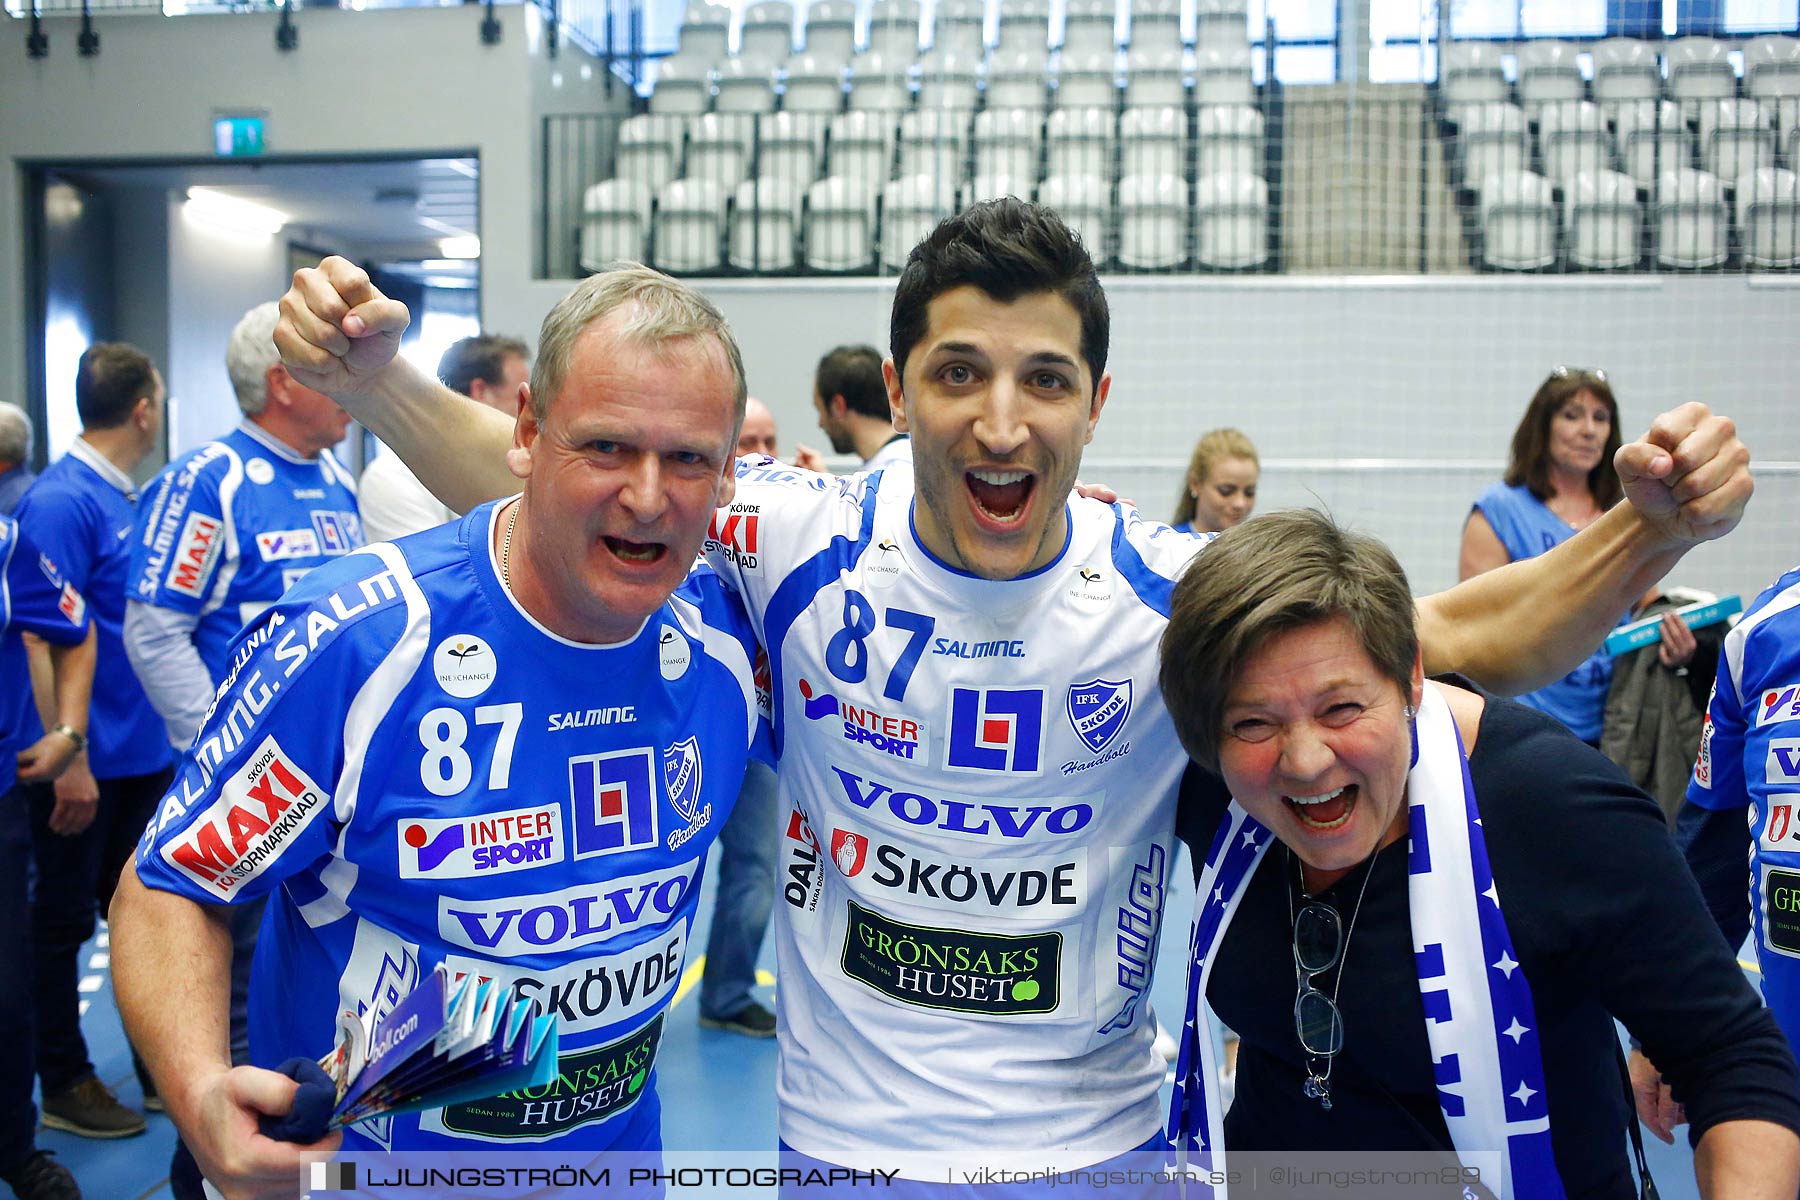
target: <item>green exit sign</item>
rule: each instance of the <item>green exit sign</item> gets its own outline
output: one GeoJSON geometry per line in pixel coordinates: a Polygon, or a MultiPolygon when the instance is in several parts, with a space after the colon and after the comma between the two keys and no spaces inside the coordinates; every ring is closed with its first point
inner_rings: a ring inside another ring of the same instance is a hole
{"type": "Polygon", "coordinates": [[[226,157],[259,156],[265,152],[265,115],[244,115],[216,116],[213,122],[215,154],[226,157]]]}

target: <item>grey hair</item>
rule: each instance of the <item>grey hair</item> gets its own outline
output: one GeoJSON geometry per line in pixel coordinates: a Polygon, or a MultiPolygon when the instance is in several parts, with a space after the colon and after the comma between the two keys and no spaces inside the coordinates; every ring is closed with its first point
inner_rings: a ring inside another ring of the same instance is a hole
{"type": "Polygon", "coordinates": [[[12,404],[0,402],[0,462],[19,464],[30,460],[33,443],[33,431],[30,421],[22,409],[12,404]]]}
{"type": "Polygon", "coordinates": [[[692,338],[715,337],[725,352],[734,382],[736,423],[741,426],[748,392],[741,353],[720,310],[696,289],[638,263],[614,263],[605,270],[584,280],[546,315],[538,341],[539,351],[530,375],[533,415],[541,423],[567,375],[575,342],[586,328],[621,308],[633,309],[617,330],[620,339],[661,351],[670,344],[692,338]]]}
{"type": "Polygon", "coordinates": [[[279,354],[273,341],[273,335],[280,316],[278,304],[272,301],[254,307],[244,314],[231,333],[226,351],[226,366],[240,409],[247,415],[254,416],[263,410],[267,401],[267,373],[270,367],[279,364],[279,354]]]}

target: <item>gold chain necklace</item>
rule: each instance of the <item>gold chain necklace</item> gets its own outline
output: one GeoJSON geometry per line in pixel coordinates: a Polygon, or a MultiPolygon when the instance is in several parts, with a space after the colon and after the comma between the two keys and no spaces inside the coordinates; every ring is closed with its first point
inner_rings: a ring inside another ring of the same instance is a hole
{"type": "Polygon", "coordinates": [[[503,538],[500,555],[500,575],[503,585],[510,591],[510,575],[509,570],[510,548],[519,510],[523,501],[518,501],[513,506],[503,538]]]}

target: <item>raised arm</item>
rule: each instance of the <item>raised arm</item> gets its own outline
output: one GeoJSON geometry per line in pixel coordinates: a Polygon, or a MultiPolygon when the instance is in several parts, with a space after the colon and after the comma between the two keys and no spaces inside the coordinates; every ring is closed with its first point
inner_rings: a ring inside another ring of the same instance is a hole
{"type": "Polygon", "coordinates": [[[1703,404],[1691,403],[1658,417],[1643,439],[1621,447],[1615,461],[1628,498],[1578,534],[1544,554],[1487,572],[1418,602],[1418,624],[1427,673],[1460,672],[1503,694],[1539,687],[1567,673],[1592,651],[1623,614],[1694,545],[1723,536],[1739,522],[1753,487],[1748,468],[1749,455],[1728,418],[1713,415],[1703,404]]]}
{"type": "Polygon", "coordinates": [[[406,306],[381,294],[361,268],[334,255],[316,267],[297,270],[290,290],[283,296],[275,340],[285,366],[298,381],[330,396],[376,434],[444,504],[458,512],[518,491],[521,485],[506,467],[506,452],[512,444],[512,423],[501,414],[453,391],[397,355],[401,336],[411,320],[406,306]]]}

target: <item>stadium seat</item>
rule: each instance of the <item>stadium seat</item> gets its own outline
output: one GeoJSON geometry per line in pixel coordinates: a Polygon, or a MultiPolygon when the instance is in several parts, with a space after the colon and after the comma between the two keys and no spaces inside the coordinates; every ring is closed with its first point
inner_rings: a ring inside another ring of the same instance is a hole
{"type": "Polygon", "coordinates": [[[1761,168],[1738,179],[1735,187],[1734,204],[1745,262],[1753,267],[1800,267],[1800,178],[1792,170],[1761,168]]]}
{"type": "Polygon", "coordinates": [[[1660,99],[1662,90],[1662,77],[1653,45],[1637,39],[1625,38],[1609,38],[1595,44],[1593,50],[1593,99],[1604,108],[1610,109],[1622,103],[1660,99]]]}
{"type": "Polygon", "coordinates": [[[1090,177],[1109,187],[1113,176],[1113,149],[1117,128],[1117,119],[1109,109],[1065,109],[1051,113],[1046,128],[1046,178],[1070,179],[1090,177]]]}
{"type": "Polygon", "coordinates": [[[1531,39],[1520,44],[1517,54],[1517,67],[1519,100],[1529,113],[1544,105],[1583,100],[1587,88],[1580,72],[1577,48],[1568,43],[1553,40],[1531,39]]]}
{"type": "Polygon", "coordinates": [[[1573,265],[1593,269],[1619,269],[1634,267],[1640,259],[1641,214],[1637,182],[1628,175],[1610,170],[1583,170],[1564,181],[1564,210],[1570,261],[1573,265]]]}
{"type": "Polygon", "coordinates": [[[742,181],[738,187],[730,221],[729,264],[740,269],[763,271],[790,270],[796,265],[801,193],[784,180],[761,178],[742,181]]]}
{"type": "Polygon", "coordinates": [[[807,11],[802,44],[807,53],[817,57],[823,63],[834,62],[841,68],[854,54],[857,10],[852,0],[818,0],[807,11]]]}
{"type": "Polygon", "coordinates": [[[973,172],[976,177],[1000,177],[1023,182],[1027,189],[1037,181],[1043,126],[1039,113],[1023,110],[990,108],[976,115],[973,127],[973,172]]]}
{"type": "Polygon", "coordinates": [[[692,0],[684,10],[678,32],[678,52],[680,57],[710,65],[720,62],[727,57],[732,12],[726,5],[706,3],[701,0],[692,0]]]}
{"type": "Polygon", "coordinates": [[[1252,175],[1260,177],[1264,171],[1264,121],[1260,111],[1246,106],[1205,106],[1198,110],[1196,141],[1197,177],[1201,179],[1216,175],[1252,175]]]}
{"type": "Polygon", "coordinates": [[[1453,41],[1441,51],[1440,89],[1445,106],[1452,107],[1504,101],[1509,98],[1509,88],[1504,75],[1500,48],[1483,42],[1453,41]]]}
{"type": "Polygon", "coordinates": [[[1064,38],[1061,48],[1065,67],[1072,56],[1104,54],[1110,59],[1117,51],[1117,6],[1115,0],[1068,0],[1065,11],[1064,38]]]}
{"type": "Polygon", "coordinates": [[[941,0],[936,9],[931,30],[931,45],[933,50],[981,60],[985,50],[985,0],[941,0]]]}
{"type": "Polygon", "coordinates": [[[1162,50],[1182,48],[1181,0],[1130,0],[1130,20],[1127,49],[1162,50]]]}
{"type": "Polygon", "coordinates": [[[1504,175],[1525,170],[1529,162],[1528,131],[1523,111],[1518,106],[1503,102],[1489,102],[1464,106],[1450,110],[1449,117],[1457,126],[1457,141],[1463,165],[1463,177],[1466,184],[1478,187],[1489,175],[1504,175]]]}
{"type": "Polygon", "coordinates": [[[990,60],[986,76],[986,108],[991,109],[1016,109],[1033,111],[1041,115],[1047,105],[1047,50],[1040,48],[1027,49],[996,48],[990,60]]]}
{"type": "Polygon", "coordinates": [[[1606,127],[1603,114],[1595,103],[1579,100],[1566,100],[1545,104],[1538,113],[1539,136],[1545,175],[1559,183],[1566,183],[1578,173],[1611,171],[1613,166],[1612,137],[1606,127]]]}
{"type": "Polygon", "coordinates": [[[827,176],[854,181],[862,185],[872,205],[874,197],[889,177],[896,143],[896,122],[891,114],[864,112],[838,114],[830,123],[827,168],[827,176]]]}
{"type": "Polygon", "coordinates": [[[977,174],[970,183],[963,189],[961,207],[965,209],[978,202],[1011,196],[1028,201],[1032,199],[1033,186],[1031,181],[1000,175],[987,175],[977,174]]]}
{"type": "Polygon", "coordinates": [[[866,46],[868,51],[881,53],[891,61],[910,63],[918,57],[920,37],[921,7],[919,0],[876,0],[870,13],[866,46]]]}
{"type": "Polygon", "coordinates": [[[1101,177],[1088,174],[1067,175],[1050,175],[1038,188],[1038,202],[1054,211],[1077,233],[1096,265],[1109,261],[1107,230],[1113,214],[1110,185],[1101,177]]]}
{"type": "Polygon", "coordinates": [[[1243,269],[1259,266],[1267,262],[1268,186],[1261,176],[1241,173],[1226,173],[1200,177],[1197,183],[1194,215],[1195,233],[1195,258],[1201,266],[1219,269],[1243,269]]]}
{"type": "Polygon", "coordinates": [[[686,272],[714,270],[722,265],[721,246],[726,210],[726,192],[711,179],[676,179],[664,187],[659,195],[653,224],[655,266],[667,272],[686,272]]]}
{"type": "Polygon", "coordinates": [[[1185,178],[1188,168],[1187,122],[1185,112],[1175,108],[1142,109],[1135,108],[1125,111],[1120,123],[1121,175],[1145,178],[1172,176],[1178,179],[1185,178]]]}
{"type": "Polygon", "coordinates": [[[1528,171],[1512,170],[1493,173],[1483,178],[1478,188],[1480,217],[1483,230],[1483,262],[1492,267],[1507,270],[1530,270],[1548,267],[1556,262],[1557,215],[1551,181],[1528,171]]]}
{"type": "Polygon", "coordinates": [[[1679,268],[1699,268],[1717,266],[1725,262],[1728,251],[1729,220],[1718,179],[1709,173],[1690,169],[1664,172],[1653,200],[1656,215],[1656,258],[1662,265],[1679,268]]]}
{"type": "Polygon", "coordinates": [[[809,268],[828,271],[852,271],[866,269],[873,261],[874,198],[862,180],[829,177],[813,184],[807,191],[804,261],[809,268]]]}
{"type": "Polygon", "coordinates": [[[926,111],[950,109],[970,112],[978,106],[980,97],[981,60],[979,54],[933,48],[919,63],[918,107],[926,111]]]}
{"type": "Polygon", "coordinates": [[[646,260],[652,196],[651,189],[642,182],[626,179],[613,179],[594,184],[584,194],[582,224],[579,243],[579,260],[582,270],[592,273],[603,270],[613,262],[624,261],[642,262],[646,260]]]}
{"type": "Polygon", "coordinates": [[[775,105],[775,68],[772,62],[759,57],[742,55],[726,60],[719,68],[714,110],[719,113],[755,114],[773,112],[775,105]]]}
{"type": "Polygon", "coordinates": [[[1197,105],[1255,105],[1256,93],[1252,75],[1252,53],[1247,43],[1231,48],[1208,47],[1196,50],[1194,73],[1194,100],[1197,105]]]}
{"type": "Polygon", "coordinates": [[[1768,36],[1751,39],[1744,47],[1745,75],[1745,91],[1748,96],[1761,100],[1788,99],[1800,97],[1800,37],[1782,36],[1768,36]]]}
{"type": "Polygon", "coordinates": [[[1184,78],[1184,53],[1180,48],[1161,45],[1147,47],[1134,44],[1128,53],[1125,76],[1124,101],[1127,108],[1155,109],[1167,107],[1185,108],[1187,101],[1187,89],[1184,78]]]}
{"type": "Polygon", "coordinates": [[[641,183],[654,194],[676,176],[681,166],[688,118],[678,115],[645,113],[628,117],[620,126],[613,174],[618,178],[641,183]]]}
{"type": "Polygon", "coordinates": [[[1776,166],[1776,136],[1772,112],[1766,111],[1758,101],[1745,99],[1728,99],[1704,102],[1698,127],[1704,168],[1722,180],[1736,180],[1761,168],[1776,166]]]}
{"type": "Polygon", "coordinates": [[[1667,75],[1667,95],[1688,111],[1692,102],[1736,97],[1737,79],[1725,44],[1709,37],[1685,37],[1666,43],[1667,75]]]}
{"type": "Polygon", "coordinates": [[[1621,103],[1614,114],[1617,143],[1624,168],[1641,186],[1655,187],[1664,172],[1690,167],[1693,156],[1694,140],[1677,106],[1672,101],[1641,100],[1621,103]]]}
{"type": "Polygon", "coordinates": [[[653,88],[649,98],[649,112],[656,114],[696,115],[707,112],[711,105],[711,72],[709,68],[699,66],[696,61],[681,57],[671,57],[657,61],[653,88]]]}
{"type": "Polygon", "coordinates": [[[836,114],[844,109],[843,66],[834,60],[810,52],[790,61],[786,74],[782,108],[786,112],[825,114],[836,114]]]}
{"type": "Polygon", "coordinates": [[[910,73],[911,58],[887,57],[880,51],[870,50],[856,56],[849,69],[849,108],[853,111],[901,112],[911,107],[912,97],[910,73]]]}
{"type": "Polygon", "coordinates": [[[794,28],[794,8],[785,0],[762,0],[745,8],[740,29],[739,57],[759,59],[778,65],[785,63],[793,50],[794,28]]]}
{"type": "Polygon", "coordinates": [[[920,175],[936,176],[953,189],[968,175],[969,139],[969,113],[950,112],[911,112],[902,117],[899,130],[898,178],[920,175]]]}
{"type": "Polygon", "coordinates": [[[826,118],[817,114],[779,112],[761,117],[758,123],[756,174],[761,178],[784,180],[794,191],[797,199],[804,194],[804,189],[820,176],[826,118]]]}
{"type": "Polygon", "coordinates": [[[1117,53],[1111,49],[1083,52],[1064,49],[1053,100],[1057,107],[1067,109],[1101,108],[1110,112],[1116,109],[1119,98],[1117,53]]]}
{"type": "Polygon", "coordinates": [[[999,0],[998,33],[995,48],[997,55],[1017,51],[1037,52],[1041,55],[1047,53],[1049,41],[1050,7],[1048,0],[999,0]]]}
{"type": "Polygon", "coordinates": [[[717,184],[722,195],[729,196],[749,174],[754,143],[755,117],[750,114],[709,113],[694,119],[688,131],[688,148],[683,178],[709,180],[717,184]]]}
{"type": "Polygon", "coordinates": [[[1118,261],[1123,266],[1135,269],[1164,270],[1184,266],[1188,260],[1187,239],[1190,210],[1187,186],[1181,177],[1169,175],[1130,175],[1120,181],[1118,214],[1119,234],[1118,261]]]}
{"type": "Polygon", "coordinates": [[[1249,45],[1248,19],[1245,0],[1197,0],[1195,46],[1201,50],[1211,48],[1230,49],[1249,45]]]}
{"type": "Polygon", "coordinates": [[[880,259],[882,268],[896,268],[904,263],[913,247],[956,210],[957,188],[953,180],[941,175],[920,174],[901,177],[888,183],[882,193],[880,259]]]}

